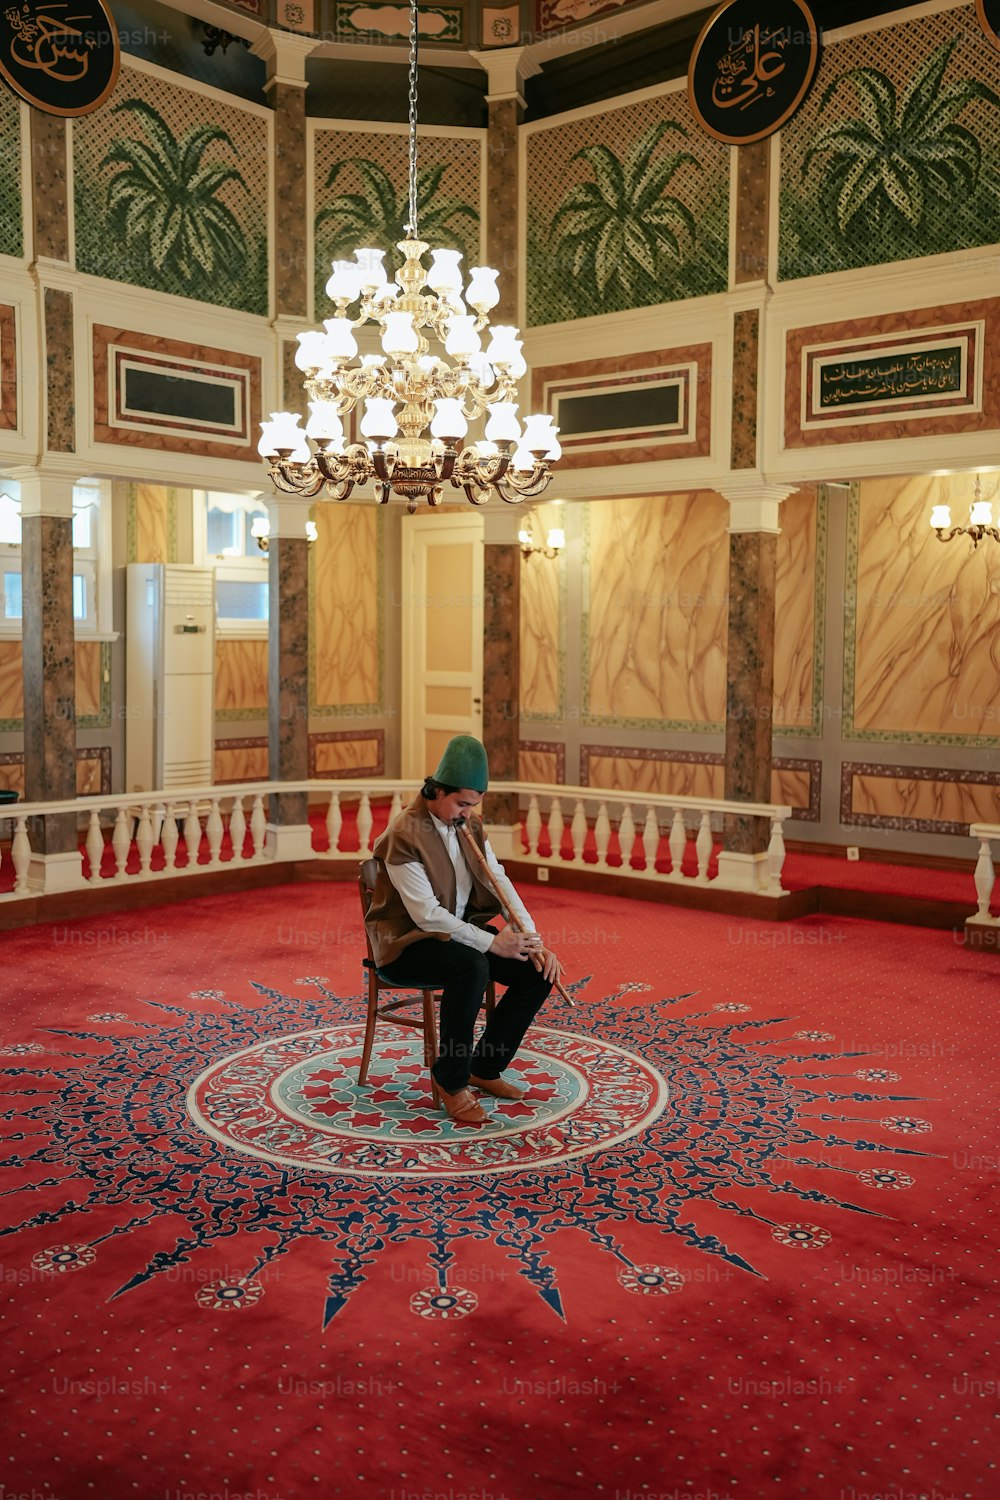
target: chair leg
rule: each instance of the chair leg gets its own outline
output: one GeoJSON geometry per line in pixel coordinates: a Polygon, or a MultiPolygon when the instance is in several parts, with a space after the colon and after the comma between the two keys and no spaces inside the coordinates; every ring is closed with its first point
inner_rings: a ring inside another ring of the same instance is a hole
{"type": "Polygon", "coordinates": [[[440,1093],[432,1070],[438,1054],[438,1042],[433,990],[422,990],[423,1010],[423,1030],[425,1062],[430,1076],[432,1099],[435,1108],[440,1106],[440,1093]]]}
{"type": "Polygon", "coordinates": [[[375,975],[369,971],[369,996],[363,1052],[358,1078],[359,1087],[367,1082],[370,1059],[374,1041],[378,992],[378,983],[375,975]]]}

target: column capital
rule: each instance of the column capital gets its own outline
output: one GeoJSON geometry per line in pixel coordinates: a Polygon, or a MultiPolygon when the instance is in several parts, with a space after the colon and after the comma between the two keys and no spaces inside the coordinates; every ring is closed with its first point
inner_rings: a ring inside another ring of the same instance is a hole
{"type": "Polygon", "coordinates": [[[483,514],[484,526],[484,543],[488,545],[519,545],[518,535],[520,528],[526,524],[531,507],[511,506],[501,501],[497,503],[492,502],[484,508],[483,514]]]}
{"type": "Polygon", "coordinates": [[[277,83],[305,89],[307,85],[305,74],[305,65],[308,58],[321,44],[320,38],[282,31],[267,30],[260,35],[250,48],[251,53],[264,61],[267,69],[267,79],[263,91],[268,92],[277,83]]]}
{"type": "Polygon", "coordinates": [[[61,473],[48,473],[33,469],[28,470],[8,469],[7,474],[19,481],[21,496],[21,520],[33,517],[71,518],[73,513],[73,489],[77,479],[61,473]]]}
{"type": "Polygon", "coordinates": [[[753,476],[742,482],[734,476],[729,482],[716,485],[716,489],[730,504],[730,523],[726,530],[731,534],[760,532],[780,535],[779,511],[781,502],[798,491],[799,486],[769,483],[753,476]]]}
{"type": "Polygon", "coordinates": [[[269,521],[269,540],[277,538],[306,541],[306,523],[309,519],[314,500],[300,495],[270,494],[265,493],[261,496],[267,508],[269,521]]]}
{"type": "Polygon", "coordinates": [[[488,92],[486,98],[488,104],[513,100],[524,106],[522,88],[525,81],[541,72],[541,67],[531,54],[534,49],[527,47],[511,47],[486,50],[470,49],[469,55],[488,75],[488,92]]]}

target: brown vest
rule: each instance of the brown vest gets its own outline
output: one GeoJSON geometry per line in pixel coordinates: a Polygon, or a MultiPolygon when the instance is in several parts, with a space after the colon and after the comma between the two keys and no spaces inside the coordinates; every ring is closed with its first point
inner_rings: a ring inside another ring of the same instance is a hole
{"type": "MultiPolygon", "coordinates": [[[[375,888],[365,923],[377,967],[383,967],[392,962],[409,944],[427,937],[437,937],[447,942],[447,934],[428,933],[415,925],[401,898],[389,878],[385,866],[418,863],[423,866],[435,895],[444,908],[454,914],[457,894],[455,872],[445,844],[423,797],[418,795],[410,806],[397,816],[375,843],[373,852],[379,864],[375,888]]],[[[473,865],[460,834],[459,845],[472,875],[472,887],[463,919],[482,928],[502,911],[495,894],[473,865]]],[[[466,821],[480,849],[485,852],[485,837],[480,819],[472,814],[466,821]]]]}

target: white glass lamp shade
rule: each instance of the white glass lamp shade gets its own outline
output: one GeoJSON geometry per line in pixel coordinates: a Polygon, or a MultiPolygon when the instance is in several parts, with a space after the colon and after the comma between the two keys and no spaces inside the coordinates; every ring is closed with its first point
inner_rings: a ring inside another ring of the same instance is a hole
{"type": "Polygon", "coordinates": [[[259,540],[268,537],[270,530],[270,522],[266,517],[258,516],[252,520],[251,529],[251,536],[255,539],[259,540]]]}
{"type": "Polygon", "coordinates": [[[478,461],[486,462],[494,459],[499,455],[499,450],[496,443],[488,439],[480,439],[474,446],[478,461]]]}
{"type": "Polygon", "coordinates": [[[362,434],[367,438],[377,441],[385,441],[395,436],[398,430],[398,424],[393,410],[394,402],[384,398],[369,398],[366,402],[366,409],[360,425],[362,434]]]}
{"type": "Polygon", "coordinates": [[[315,440],[324,447],[340,447],[343,442],[343,425],[335,402],[325,401],[311,401],[309,405],[310,415],[305,428],[306,436],[315,440]]]}
{"type": "Polygon", "coordinates": [[[386,277],[383,261],[385,252],[382,250],[366,247],[355,250],[355,256],[360,276],[360,286],[362,291],[371,291],[385,283],[386,277]]]}
{"type": "Polygon", "coordinates": [[[548,532],[547,541],[547,545],[549,549],[557,552],[561,550],[565,547],[565,531],[561,528],[553,528],[548,532]]]}
{"type": "Polygon", "coordinates": [[[509,325],[498,325],[493,328],[490,342],[485,352],[488,359],[495,366],[506,366],[519,355],[520,347],[517,328],[509,325]]]}
{"type": "Polygon", "coordinates": [[[475,329],[475,319],[471,314],[453,316],[449,321],[445,348],[447,353],[454,358],[464,358],[479,353],[481,349],[481,340],[475,329]]]}
{"type": "Polygon", "coordinates": [[[510,461],[510,466],[520,472],[531,472],[535,467],[535,458],[531,451],[526,447],[523,442],[514,452],[510,461]]]}
{"type": "Polygon", "coordinates": [[[491,408],[485,431],[486,438],[494,442],[506,442],[519,443],[521,436],[520,424],[517,419],[517,404],[508,402],[497,402],[491,408]]]}
{"type": "Polygon", "coordinates": [[[990,501],[978,500],[971,505],[970,512],[970,525],[975,526],[983,526],[988,527],[992,526],[992,507],[990,501]]]}
{"type": "Polygon", "coordinates": [[[300,417],[297,413],[280,412],[272,413],[269,421],[261,423],[262,436],[258,445],[258,451],[262,457],[268,457],[284,450],[291,450],[295,462],[308,461],[309,452],[304,433],[299,427],[300,417]],[[296,456],[301,450],[305,450],[305,459],[296,456]]]}
{"type": "Polygon", "coordinates": [[[306,537],[309,542],[315,542],[318,537],[318,529],[316,523],[312,520],[307,520],[305,526],[305,531],[306,537]]]}
{"type": "Polygon", "coordinates": [[[526,449],[547,456],[557,443],[557,436],[551,417],[543,414],[533,414],[526,417],[522,443],[526,449]]]}
{"type": "Polygon", "coordinates": [[[326,335],[316,330],[307,330],[296,335],[299,346],[295,356],[295,365],[305,373],[321,368],[326,358],[326,335]]]}
{"type": "Polygon", "coordinates": [[[462,287],[462,274],[460,264],[463,254],[459,251],[446,249],[434,249],[431,255],[431,264],[427,274],[427,285],[436,293],[460,292],[462,287]]]}
{"type": "Polygon", "coordinates": [[[951,525],[950,507],[946,505],[933,506],[930,521],[930,525],[935,529],[950,529],[951,525]]]}
{"type": "Polygon", "coordinates": [[[528,529],[523,527],[519,529],[518,536],[519,543],[525,547],[531,547],[533,544],[531,533],[528,529]]]}
{"type": "Polygon", "coordinates": [[[470,280],[465,295],[467,303],[481,312],[488,312],[498,304],[500,297],[497,281],[499,272],[488,267],[471,267],[470,280]]]}
{"type": "Polygon", "coordinates": [[[386,281],[377,286],[371,293],[372,302],[386,308],[400,295],[400,288],[396,284],[386,281]]]}
{"type": "Polygon", "coordinates": [[[364,272],[361,266],[351,261],[337,260],[332,262],[332,273],[326,284],[326,294],[332,301],[350,303],[357,299],[360,294],[364,272]]]}
{"type": "Polygon", "coordinates": [[[339,361],[351,358],[357,353],[357,345],[349,319],[343,318],[326,319],[323,326],[326,330],[325,351],[328,358],[339,361]]]}
{"type": "Polygon", "coordinates": [[[418,336],[413,324],[412,314],[403,312],[386,313],[383,324],[382,347],[390,358],[415,353],[418,347],[418,336]]]}
{"type": "Polygon", "coordinates": [[[462,439],[467,432],[468,424],[462,409],[462,402],[453,398],[442,398],[435,401],[436,411],[430,427],[432,436],[443,441],[462,439]]]}
{"type": "Polygon", "coordinates": [[[385,356],[380,354],[366,354],[361,356],[361,364],[364,369],[369,370],[375,370],[384,368],[386,361],[385,356]]]}
{"type": "Polygon", "coordinates": [[[470,371],[477,381],[483,391],[487,391],[494,384],[495,373],[486,356],[481,352],[469,357],[468,363],[470,371]]]}
{"type": "Polygon", "coordinates": [[[512,357],[508,364],[508,373],[514,380],[520,380],[526,373],[528,367],[521,351],[521,341],[517,339],[512,357]]]}

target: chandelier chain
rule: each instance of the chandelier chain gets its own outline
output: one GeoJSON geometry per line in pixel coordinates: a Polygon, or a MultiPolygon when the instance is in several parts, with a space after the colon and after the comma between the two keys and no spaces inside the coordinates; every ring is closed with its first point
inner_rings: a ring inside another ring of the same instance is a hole
{"type": "Polygon", "coordinates": [[[407,233],[411,239],[418,239],[417,210],[417,118],[418,96],[418,45],[419,11],[417,0],[410,1],[409,74],[409,145],[408,168],[409,213],[407,233]]]}

